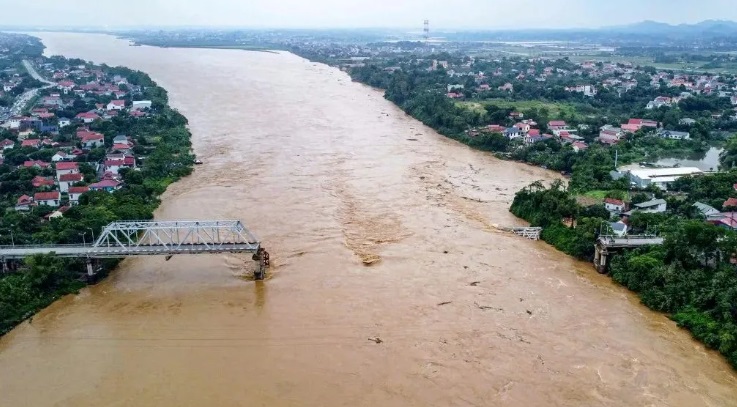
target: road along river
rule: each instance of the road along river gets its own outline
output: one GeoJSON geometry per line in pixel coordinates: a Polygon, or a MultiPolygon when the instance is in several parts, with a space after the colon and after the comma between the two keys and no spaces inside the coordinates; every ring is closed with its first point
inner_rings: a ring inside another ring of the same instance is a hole
{"type": "Polygon", "coordinates": [[[0,406],[728,406],[737,404],[737,378],[720,356],[705,350],[665,317],[645,310],[634,296],[595,273],[591,265],[577,262],[543,244],[502,233],[495,226],[521,224],[506,211],[515,191],[533,181],[553,177],[549,172],[519,164],[501,161],[444,138],[402,113],[374,90],[353,82],[338,70],[283,53],[130,47],[126,41],[95,35],[43,33],[48,52],[143,70],[169,90],[172,104],[190,119],[196,153],[206,163],[166,192],[158,218],[239,218],[259,234],[272,255],[273,273],[263,284],[244,280],[244,256],[201,256],[127,260],[107,281],[54,304],[0,340],[0,406]]]}

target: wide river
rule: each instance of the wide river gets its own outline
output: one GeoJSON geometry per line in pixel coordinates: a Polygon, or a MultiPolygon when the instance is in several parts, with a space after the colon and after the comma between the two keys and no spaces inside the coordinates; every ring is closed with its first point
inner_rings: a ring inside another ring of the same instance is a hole
{"type": "Polygon", "coordinates": [[[737,406],[737,378],[720,356],[698,344],[664,316],[647,311],[634,296],[596,273],[591,265],[572,260],[544,244],[505,234],[496,227],[521,224],[507,210],[515,191],[538,179],[551,180],[555,175],[536,168],[497,159],[439,136],[384,100],[380,92],[350,81],[341,71],[285,53],[135,47],[109,36],[43,33],[47,53],[144,70],[169,91],[171,103],[189,118],[196,153],[206,163],[167,191],[156,216],[161,219],[240,219],[259,235],[272,255],[273,269],[268,281],[255,283],[243,277],[251,263],[248,257],[232,255],[129,259],[105,282],[60,300],[0,340],[0,406],[693,406],[737,406]]]}

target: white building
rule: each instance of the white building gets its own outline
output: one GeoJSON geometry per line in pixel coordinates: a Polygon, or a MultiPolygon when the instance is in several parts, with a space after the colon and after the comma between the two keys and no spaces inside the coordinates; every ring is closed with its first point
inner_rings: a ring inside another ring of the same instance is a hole
{"type": "Polygon", "coordinates": [[[664,213],[667,209],[667,202],[663,199],[655,199],[648,201],[633,205],[638,209],[638,211],[649,213],[664,213]]]}
{"type": "Polygon", "coordinates": [[[630,180],[632,185],[641,188],[645,188],[650,185],[654,185],[661,189],[666,190],[669,183],[670,183],[683,176],[695,175],[699,175],[703,173],[700,169],[693,167],[680,167],[678,168],[657,168],[635,169],[630,170],[629,173],[630,180]]]}
{"type": "Polygon", "coordinates": [[[152,105],[152,102],[148,100],[141,100],[137,101],[133,101],[130,110],[135,110],[150,109],[152,105]]]}
{"type": "Polygon", "coordinates": [[[610,198],[606,198],[604,201],[604,205],[606,209],[610,212],[615,213],[619,213],[624,212],[625,208],[625,204],[623,201],[616,199],[610,198]]]}

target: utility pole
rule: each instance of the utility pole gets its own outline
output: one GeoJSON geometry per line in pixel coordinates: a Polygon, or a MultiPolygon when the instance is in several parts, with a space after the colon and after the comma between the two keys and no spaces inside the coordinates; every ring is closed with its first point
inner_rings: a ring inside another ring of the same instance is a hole
{"type": "Polygon", "coordinates": [[[615,150],[615,162],[614,168],[615,172],[617,170],[618,158],[618,150],[615,150]]]}

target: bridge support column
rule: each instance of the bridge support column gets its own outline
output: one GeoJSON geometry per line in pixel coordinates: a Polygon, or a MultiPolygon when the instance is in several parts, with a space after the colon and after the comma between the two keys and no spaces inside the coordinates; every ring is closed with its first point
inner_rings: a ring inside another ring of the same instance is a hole
{"type": "Polygon", "coordinates": [[[95,274],[96,274],[93,266],[92,259],[89,259],[89,257],[86,261],[86,266],[88,278],[94,278],[95,274]]]}
{"type": "Polygon", "coordinates": [[[594,264],[596,268],[598,273],[602,274],[606,274],[607,270],[607,264],[608,252],[606,248],[596,245],[595,247],[594,264]]]}
{"type": "Polygon", "coordinates": [[[7,273],[10,271],[9,267],[8,262],[6,259],[2,259],[2,269],[3,273],[7,273]]]}
{"type": "Polygon", "coordinates": [[[263,248],[259,248],[252,258],[259,263],[258,264],[257,268],[254,272],[254,280],[262,280],[265,278],[267,269],[270,265],[270,260],[269,253],[264,250],[263,248]]]}

